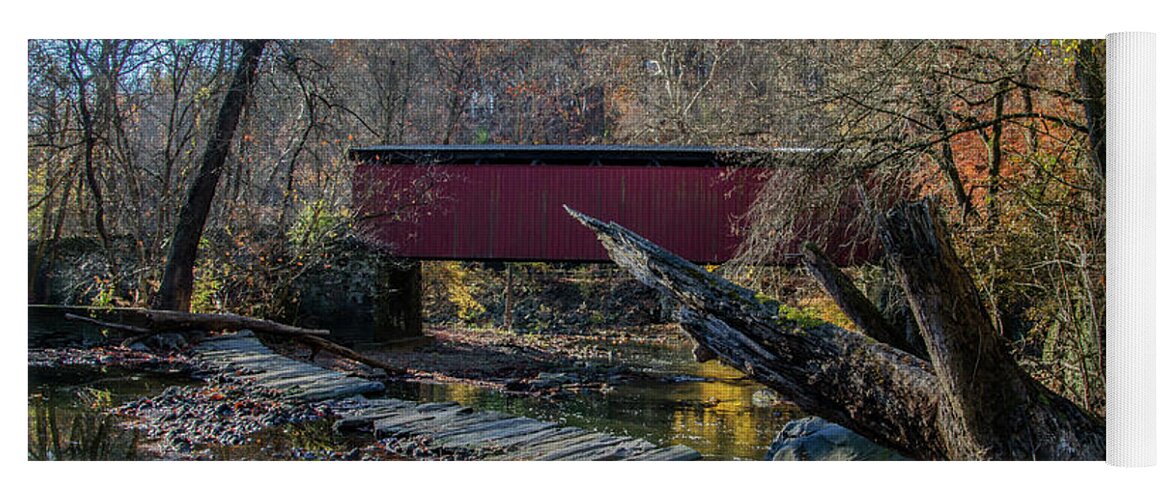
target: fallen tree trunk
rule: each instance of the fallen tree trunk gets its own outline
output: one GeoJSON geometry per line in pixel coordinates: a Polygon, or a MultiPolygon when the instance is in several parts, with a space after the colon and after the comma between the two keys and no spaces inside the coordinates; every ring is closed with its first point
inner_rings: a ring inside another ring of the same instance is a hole
{"type": "Polygon", "coordinates": [[[814,245],[810,243],[802,247],[802,260],[806,267],[828,295],[832,298],[845,315],[857,326],[860,332],[876,340],[921,358],[927,359],[926,347],[920,342],[914,342],[888,322],[878,309],[829,258],[814,245]]]}
{"type": "Polygon", "coordinates": [[[567,208],[573,216],[595,232],[615,262],[645,284],[671,296],[682,305],[676,316],[685,332],[698,344],[725,363],[782,393],[805,411],[838,423],[876,442],[890,447],[907,456],[925,459],[947,459],[936,424],[938,401],[937,381],[926,362],[887,345],[830,324],[810,325],[779,317],[778,303],[760,300],[754,292],[734,284],[668,252],[617,224],[602,222],[567,208]]]}
{"type": "MultiPolygon", "coordinates": [[[[964,387],[940,383],[932,336],[926,339],[932,356],[930,363],[870,338],[829,324],[811,324],[778,316],[777,304],[760,300],[757,295],[672,254],[615,223],[604,223],[566,207],[570,214],[595,232],[615,263],[646,284],[672,297],[681,304],[677,317],[684,332],[726,364],[781,392],[805,411],[836,422],[910,457],[921,459],[1104,459],[1104,425],[1052,392],[1034,392],[1049,398],[1049,405],[1034,405],[1025,419],[1009,419],[1016,427],[1000,425],[997,432],[1029,439],[1007,439],[1014,445],[975,447],[970,444],[993,442],[981,433],[975,440],[964,424],[968,414],[955,411],[953,391],[964,391],[964,387]],[[1041,425],[1043,435],[1026,424],[1041,425]]],[[[920,220],[911,227],[885,232],[889,235],[905,230],[936,234],[935,228],[919,226],[920,220]]],[[[1019,369],[1005,375],[1014,378],[1024,373],[1019,369]]],[[[943,298],[951,297],[949,290],[937,290],[943,298]]],[[[987,401],[990,407],[1003,408],[997,401],[987,401]]],[[[939,315],[952,314],[951,308],[937,311],[939,315]]],[[[1029,390],[1045,389],[1034,381],[1029,390]]],[[[919,322],[924,323],[918,307],[914,308],[919,322]]],[[[950,328],[939,335],[956,335],[950,328]]],[[[922,291],[910,286],[908,295],[922,291]]],[[[915,204],[902,210],[919,210],[915,204]]],[[[955,266],[950,260],[942,265],[955,266]]]]}
{"type": "Polygon", "coordinates": [[[147,328],[113,322],[104,321],[93,318],[86,317],[70,313],[65,313],[64,317],[69,320],[83,322],[106,328],[118,330],[133,334],[136,336],[129,339],[136,339],[140,337],[152,336],[158,333],[147,328]]]}
{"type": "Polygon", "coordinates": [[[943,398],[940,423],[946,430],[949,455],[962,458],[1023,460],[1034,459],[1105,459],[1105,431],[1103,422],[1039,383],[1017,364],[1005,340],[998,335],[976,287],[954,250],[944,225],[929,203],[921,202],[898,207],[880,217],[877,224],[879,236],[895,270],[924,338],[943,398]]]}
{"type": "Polygon", "coordinates": [[[123,315],[140,320],[144,325],[127,329],[132,325],[107,323],[72,314],[65,314],[68,319],[83,321],[136,333],[194,330],[216,331],[221,330],[240,330],[244,329],[284,336],[295,337],[307,335],[322,336],[330,336],[329,330],[302,328],[267,320],[227,313],[217,314],[190,313],[170,310],[137,309],[118,309],[123,315]]]}
{"type": "Polygon", "coordinates": [[[148,326],[137,326],[94,319],[69,313],[64,314],[67,319],[89,323],[108,328],[124,331],[135,335],[123,341],[123,346],[161,333],[181,331],[250,330],[258,332],[279,335],[308,346],[313,349],[313,355],[322,350],[384,371],[389,375],[404,374],[404,370],[322,338],[331,334],[328,330],[302,328],[266,320],[231,314],[203,314],[161,310],[135,309],[121,309],[122,314],[140,317],[148,326]]]}

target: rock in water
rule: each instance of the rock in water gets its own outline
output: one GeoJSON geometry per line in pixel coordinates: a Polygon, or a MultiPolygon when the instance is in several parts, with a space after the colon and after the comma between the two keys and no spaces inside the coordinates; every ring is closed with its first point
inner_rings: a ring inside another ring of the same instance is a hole
{"type": "Polygon", "coordinates": [[[769,408],[783,404],[783,401],[778,393],[774,389],[765,388],[754,392],[751,398],[752,404],[753,406],[763,408],[769,408]]]}
{"type": "Polygon", "coordinates": [[[171,351],[179,350],[188,345],[187,339],[181,333],[162,333],[147,339],[146,344],[150,347],[157,349],[171,351]]]}
{"type": "Polygon", "coordinates": [[[880,446],[844,427],[827,421],[819,417],[808,417],[788,422],[775,439],[766,455],[765,460],[831,461],[903,460],[906,458],[887,448],[880,446]]]}
{"type": "Polygon", "coordinates": [[[546,389],[560,386],[565,384],[578,382],[578,378],[574,375],[563,373],[556,373],[540,372],[537,377],[530,382],[530,387],[535,390],[546,389]]]}

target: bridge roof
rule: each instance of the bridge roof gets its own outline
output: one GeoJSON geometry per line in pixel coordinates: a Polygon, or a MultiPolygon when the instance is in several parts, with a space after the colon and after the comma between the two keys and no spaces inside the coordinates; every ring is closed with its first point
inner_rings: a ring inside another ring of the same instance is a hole
{"type": "Polygon", "coordinates": [[[764,149],[740,147],[680,146],[666,145],[381,145],[351,148],[348,153],[351,160],[369,164],[506,164],[607,165],[633,166],[656,165],[689,166],[719,166],[733,159],[756,155],[816,154],[830,152],[826,149],[793,147],[764,149]]]}

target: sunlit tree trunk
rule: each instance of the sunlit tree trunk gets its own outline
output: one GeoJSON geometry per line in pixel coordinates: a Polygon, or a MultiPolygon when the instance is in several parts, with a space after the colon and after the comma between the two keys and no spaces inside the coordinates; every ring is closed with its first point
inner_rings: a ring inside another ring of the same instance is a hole
{"type": "Polygon", "coordinates": [[[927,203],[903,204],[885,213],[878,222],[880,236],[914,312],[929,353],[927,362],[880,341],[827,323],[808,323],[779,316],[776,302],[763,301],[752,291],[738,286],[672,254],[617,224],[605,223],[571,210],[572,215],[595,232],[615,263],[646,284],[680,302],[677,318],[685,332],[716,358],[783,394],[805,411],[824,417],[911,457],[923,459],[982,460],[1102,460],[1105,456],[1105,423],[1033,380],[1013,359],[1007,347],[995,331],[974,284],[954,252],[941,220],[927,203]]]}
{"type": "Polygon", "coordinates": [[[203,155],[199,171],[188,193],[187,200],[181,210],[175,232],[173,236],[161,286],[155,301],[156,308],[185,311],[189,310],[194,278],[193,271],[199,243],[221,173],[230,149],[232,139],[248,95],[255,81],[256,70],[266,42],[261,40],[241,41],[243,52],[231,84],[221,105],[215,127],[203,155]]]}

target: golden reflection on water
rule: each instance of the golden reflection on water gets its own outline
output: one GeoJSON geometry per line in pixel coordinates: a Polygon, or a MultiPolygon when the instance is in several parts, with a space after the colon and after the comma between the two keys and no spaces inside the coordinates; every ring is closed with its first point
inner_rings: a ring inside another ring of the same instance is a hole
{"type": "Polygon", "coordinates": [[[453,401],[465,406],[473,406],[481,401],[484,389],[468,384],[452,384],[447,387],[444,395],[448,400],[453,401]]]}
{"type": "Polygon", "coordinates": [[[670,372],[698,378],[672,381],[643,380],[616,385],[613,391],[605,394],[594,391],[577,394],[565,393],[553,398],[512,395],[468,384],[411,384],[394,389],[401,392],[394,396],[425,401],[454,401],[467,406],[506,412],[610,433],[640,437],[661,445],[681,444],[691,447],[708,459],[762,459],[771,441],[787,421],[805,416],[795,407],[783,403],[769,407],[753,406],[753,394],[765,387],[747,379],[741,372],[714,361],[699,364],[691,360],[688,345],[655,346],[652,353],[656,359],[669,362],[670,372]]]}
{"type": "Polygon", "coordinates": [[[762,408],[752,405],[753,394],[763,387],[743,379],[742,373],[715,362],[700,364],[696,371],[697,375],[714,379],[713,381],[680,385],[670,396],[677,401],[689,403],[677,405],[672,416],[670,443],[690,446],[707,457],[720,457],[761,458],[777,431],[777,427],[790,418],[799,418],[794,409],[784,407],[762,408]]]}

